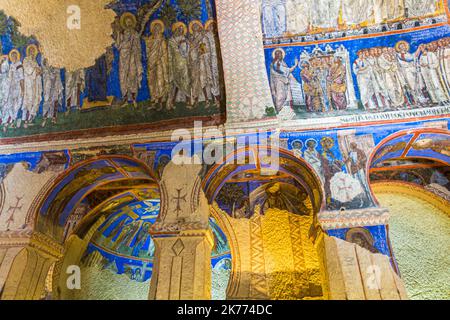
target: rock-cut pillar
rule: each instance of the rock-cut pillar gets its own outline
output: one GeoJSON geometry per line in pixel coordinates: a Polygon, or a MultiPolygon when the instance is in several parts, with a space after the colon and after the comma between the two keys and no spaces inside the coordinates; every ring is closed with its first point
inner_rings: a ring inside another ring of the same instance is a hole
{"type": "Polygon", "coordinates": [[[195,164],[200,162],[184,157],[168,164],[164,170],[160,184],[161,192],[161,211],[157,220],[150,230],[155,246],[154,267],[151,282],[149,300],[206,300],[211,299],[211,255],[213,244],[213,237],[209,227],[209,206],[201,187],[201,180],[199,176],[203,165],[195,164]]]}

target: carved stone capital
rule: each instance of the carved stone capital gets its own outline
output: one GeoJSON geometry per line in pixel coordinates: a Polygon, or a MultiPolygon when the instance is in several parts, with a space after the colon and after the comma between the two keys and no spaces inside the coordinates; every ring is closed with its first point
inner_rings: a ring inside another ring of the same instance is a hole
{"type": "Polygon", "coordinates": [[[209,223],[199,222],[182,222],[175,224],[159,222],[154,223],[150,229],[150,233],[155,236],[159,234],[171,234],[178,235],[183,232],[186,232],[190,230],[208,230],[209,226],[209,223]]]}
{"type": "Polygon", "coordinates": [[[45,255],[49,256],[53,258],[58,259],[62,258],[63,254],[63,246],[48,236],[41,233],[36,232],[32,233],[33,232],[16,233],[18,232],[11,233],[3,232],[0,236],[0,247],[25,247],[27,246],[36,250],[45,255]]]}
{"type": "Polygon", "coordinates": [[[388,224],[390,216],[389,210],[386,208],[365,208],[367,209],[353,210],[329,211],[325,211],[321,212],[318,216],[321,225],[324,230],[326,230],[370,226],[383,225],[388,224]]]}
{"type": "Polygon", "coordinates": [[[32,247],[54,258],[59,259],[63,257],[64,249],[63,245],[60,244],[50,237],[44,234],[38,232],[34,232],[31,238],[30,245],[32,247]]]}

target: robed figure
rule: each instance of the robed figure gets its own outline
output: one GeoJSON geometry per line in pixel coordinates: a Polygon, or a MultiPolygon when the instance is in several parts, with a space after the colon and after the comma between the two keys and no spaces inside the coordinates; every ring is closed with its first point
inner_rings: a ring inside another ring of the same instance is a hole
{"type": "Polygon", "coordinates": [[[8,80],[9,84],[8,91],[8,95],[4,106],[3,113],[3,123],[4,127],[3,129],[5,132],[8,126],[13,127],[15,126],[15,121],[17,120],[18,114],[22,107],[24,91],[25,87],[24,80],[24,73],[23,66],[21,62],[21,56],[19,50],[13,49],[9,54],[9,58],[11,63],[9,69],[8,80]]]}
{"type": "Polygon", "coordinates": [[[208,46],[210,50],[210,55],[209,59],[211,71],[211,77],[209,86],[211,90],[211,93],[215,101],[218,105],[221,95],[221,89],[220,85],[221,81],[220,69],[219,56],[219,42],[216,27],[216,20],[208,20],[205,24],[206,37],[209,45],[208,46]]]}
{"type": "Polygon", "coordinates": [[[173,109],[177,98],[187,103],[188,107],[191,107],[191,88],[188,64],[189,45],[186,38],[187,28],[185,24],[181,22],[177,22],[172,27],[172,31],[173,35],[170,39],[168,44],[169,58],[169,76],[171,88],[170,97],[167,108],[169,109],[173,109]]]}
{"type": "Polygon", "coordinates": [[[165,26],[161,20],[153,20],[150,26],[151,35],[145,38],[147,58],[148,68],[148,83],[152,104],[158,104],[161,106],[157,109],[162,109],[162,104],[167,100],[169,88],[169,77],[168,54],[168,46],[167,41],[164,36],[165,26]]]}
{"type": "Polygon", "coordinates": [[[47,59],[44,59],[43,64],[43,93],[44,98],[43,109],[43,116],[44,120],[41,127],[45,127],[49,119],[54,123],[56,123],[56,119],[58,107],[61,106],[63,97],[63,85],[61,79],[61,74],[60,70],[49,65],[47,59]]]}
{"type": "Polygon", "coordinates": [[[212,51],[216,49],[211,47],[212,44],[201,22],[196,19],[189,24],[190,35],[189,50],[189,59],[190,75],[192,86],[191,93],[194,104],[197,104],[200,100],[203,97],[206,102],[206,107],[210,107],[208,101],[212,100],[212,101],[216,100],[215,96],[212,93],[217,90],[217,74],[214,73],[212,66],[212,51]]]}
{"type": "Polygon", "coordinates": [[[8,57],[7,55],[3,55],[1,56],[0,57],[0,119],[3,119],[3,115],[5,106],[7,101],[9,88],[9,64],[8,57]]]}
{"type": "Polygon", "coordinates": [[[39,52],[36,45],[33,44],[28,46],[26,51],[27,55],[23,62],[24,74],[24,96],[22,116],[22,121],[25,121],[24,127],[28,127],[28,123],[32,122],[35,118],[39,109],[42,98],[42,71],[37,61],[37,56],[39,52]]]}
{"type": "Polygon", "coordinates": [[[340,57],[334,58],[327,78],[329,89],[330,94],[331,106],[336,110],[345,110],[347,107],[347,102],[346,93],[347,89],[346,78],[346,69],[340,57]]]}
{"type": "Polygon", "coordinates": [[[284,59],[285,55],[284,51],[280,49],[276,49],[273,54],[273,60],[270,66],[270,84],[273,97],[277,113],[279,113],[285,105],[287,103],[293,104],[292,94],[291,90],[292,72],[298,67],[298,60],[296,60],[293,67],[288,67],[284,59]]]}
{"type": "Polygon", "coordinates": [[[120,83],[123,100],[123,106],[127,106],[130,101],[137,107],[137,96],[141,85],[143,73],[143,68],[141,58],[141,40],[139,32],[136,29],[137,23],[136,18],[132,13],[126,12],[120,17],[120,25],[122,30],[117,37],[116,46],[119,51],[119,63],[120,83]]]}

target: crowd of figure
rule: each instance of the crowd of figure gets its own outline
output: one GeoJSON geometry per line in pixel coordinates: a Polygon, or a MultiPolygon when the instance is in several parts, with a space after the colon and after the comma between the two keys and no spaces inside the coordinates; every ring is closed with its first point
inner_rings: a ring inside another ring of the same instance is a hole
{"type": "Polygon", "coordinates": [[[26,56],[22,62],[20,52],[16,49],[11,50],[10,54],[0,56],[0,107],[1,123],[5,132],[8,127],[21,126],[22,122],[26,128],[37,116],[42,101],[43,103],[42,113],[44,120],[43,125],[44,127],[48,119],[55,121],[58,108],[62,101],[63,95],[63,85],[61,79],[60,69],[49,66],[47,60],[43,59],[42,66],[38,65],[37,57],[39,53],[39,48],[33,44],[27,47],[26,52],[26,56]],[[19,117],[21,111],[21,117],[19,117]]]}
{"type": "Polygon", "coordinates": [[[347,109],[347,100],[346,93],[347,89],[346,74],[346,70],[341,57],[324,56],[314,58],[308,61],[302,62],[301,79],[302,79],[306,108],[308,112],[322,112],[343,110],[347,109]]]}
{"type": "Polygon", "coordinates": [[[349,26],[379,24],[387,21],[415,17],[423,17],[429,15],[433,15],[440,10],[443,12],[443,5],[442,1],[436,0],[264,0],[263,5],[262,16],[264,33],[266,37],[276,37],[295,34],[302,34],[315,29],[335,29],[344,25],[349,26]]]}
{"type": "Polygon", "coordinates": [[[441,105],[450,101],[450,38],[443,38],[430,43],[420,45],[415,53],[410,53],[410,45],[405,41],[398,42],[394,48],[388,47],[377,47],[360,50],[358,56],[353,65],[353,70],[357,77],[362,103],[365,109],[374,111],[387,110],[395,110],[402,108],[422,107],[434,105],[441,105]]]}
{"type": "Polygon", "coordinates": [[[152,103],[160,110],[165,106],[168,110],[175,109],[175,102],[184,102],[190,109],[201,101],[219,103],[221,97],[218,44],[215,20],[208,20],[204,25],[198,20],[191,21],[189,26],[180,21],[173,24],[171,28],[172,34],[170,38],[166,38],[166,26],[162,20],[153,20],[150,25],[150,36],[145,36],[137,30],[137,24],[135,16],[130,13],[124,13],[120,19],[122,31],[118,33],[116,40],[117,48],[120,53],[120,64],[119,68],[121,89],[125,104],[131,101],[136,105],[136,98],[141,85],[143,69],[141,55],[141,38],[145,40],[147,57],[148,77],[148,84],[152,103]]]}
{"type": "MultiPolygon", "coordinates": [[[[336,175],[353,179],[354,188],[361,191],[358,203],[360,206],[364,201],[368,201],[367,195],[370,194],[369,189],[367,184],[366,169],[367,156],[365,151],[355,142],[350,143],[349,148],[342,158],[338,159],[333,149],[335,142],[331,137],[323,137],[320,141],[322,152],[318,152],[319,142],[315,139],[308,139],[305,143],[307,148],[303,151],[304,145],[302,141],[296,139],[292,144],[293,152],[298,158],[303,158],[311,165],[323,184],[327,197],[327,205],[331,203],[333,195],[333,183],[337,183],[333,180],[336,175]],[[345,169],[348,173],[343,173],[345,169]]],[[[346,185],[336,186],[343,189],[346,185]]]]}
{"type": "MultiPolygon", "coordinates": [[[[188,108],[192,108],[204,100],[207,108],[212,103],[219,105],[221,94],[217,32],[214,20],[208,20],[204,25],[198,20],[192,21],[188,26],[182,22],[176,22],[172,27],[172,36],[166,40],[166,28],[162,20],[155,20],[150,23],[150,35],[138,31],[136,16],[128,12],[117,18],[117,27],[114,34],[115,46],[119,53],[119,74],[122,99],[121,106],[127,106],[131,103],[137,108],[137,97],[142,85],[144,62],[141,43],[145,42],[149,94],[151,98],[150,107],[160,110],[164,107],[168,110],[175,109],[175,102],[184,102],[188,108]]],[[[50,121],[56,124],[58,111],[62,110],[64,100],[66,113],[80,109],[83,103],[82,95],[87,88],[89,101],[107,101],[107,75],[110,71],[114,57],[113,48],[108,48],[107,53],[96,61],[96,65],[90,68],[65,72],[64,84],[61,69],[52,67],[40,53],[39,47],[35,44],[30,44],[26,49],[26,57],[22,58],[19,50],[13,48],[8,55],[0,56],[0,117],[4,132],[9,128],[32,126],[40,111],[43,117],[42,128],[50,121]],[[105,64],[104,60],[109,62],[109,72],[105,64]]]]}
{"type": "Polygon", "coordinates": [[[271,89],[275,106],[278,113],[286,106],[294,107],[294,92],[296,87],[300,87],[304,100],[302,104],[306,105],[306,111],[312,113],[336,112],[357,108],[353,85],[353,80],[350,74],[353,68],[360,94],[361,107],[366,111],[375,112],[428,107],[444,105],[450,102],[450,38],[442,38],[431,43],[421,44],[415,52],[411,53],[409,43],[403,40],[398,42],[395,47],[375,47],[359,50],[351,69],[349,60],[331,51],[323,51],[319,50],[311,55],[303,53],[291,68],[285,61],[285,51],[280,48],[273,50],[273,58],[270,68],[270,79],[271,89]],[[293,74],[298,67],[300,71],[300,82],[293,74]]]}
{"type": "Polygon", "coordinates": [[[338,111],[347,109],[348,104],[347,91],[348,86],[347,79],[347,70],[343,58],[332,53],[324,53],[316,54],[306,59],[296,60],[293,67],[289,67],[285,61],[285,51],[277,48],[274,52],[274,58],[270,67],[270,79],[273,98],[277,112],[280,112],[283,107],[288,103],[293,104],[293,97],[292,95],[293,87],[297,86],[297,81],[293,75],[293,73],[299,66],[300,70],[301,86],[304,98],[304,103],[308,112],[323,112],[338,111]]]}

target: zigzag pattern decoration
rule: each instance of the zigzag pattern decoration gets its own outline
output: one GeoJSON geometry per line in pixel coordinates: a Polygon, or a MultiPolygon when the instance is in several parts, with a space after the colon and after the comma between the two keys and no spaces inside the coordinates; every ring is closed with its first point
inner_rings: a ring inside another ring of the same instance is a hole
{"type": "Polygon", "coordinates": [[[250,220],[250,227],[251,249],[251,270],[252,268],[251,281],[250,294],[251,298],[256,299],[268,299],[268,285],[266,277],[265,268],[264,252],[263,243],[261,223],[261,215],[254,215],[250,220]]]}
{"type": "Polygon", "coordinates": [[[306,272],[305,259],[303,252],[302,246],[301,229],[300,218],[291,214],[289,215],[290,229],[290,234],[292,246],[295,271],[293,274],[295,286],[298,293],[298,298],[301,299],[306,296],[310,296],[307,274],[306,272]]]}

